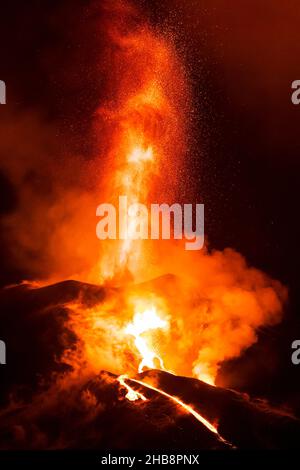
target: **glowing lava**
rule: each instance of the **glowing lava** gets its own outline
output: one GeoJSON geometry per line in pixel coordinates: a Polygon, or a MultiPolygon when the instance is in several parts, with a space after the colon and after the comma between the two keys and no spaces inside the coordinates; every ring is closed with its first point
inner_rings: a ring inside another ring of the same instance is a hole
{"type": "Polygon", "coordinates": [[[121,375],[123,376],[119,376],[118,379],[119,383],[126,388],[127,392],[126,397],[129,401],[135,401],[139,399],[142,399],[143,401],[147,401],[146,397],[142,394],[132,389],[125,381],[126,378],[129,378],[125,375],[121,375]]]}
{"type": "MultiPolygon", "coordinates": [[[[211,432],[215,434],[220,441],[232,447],[232,445],[221,436],[218,432],[217,428],[212,424],[205,418],[191,407],[175,396],[171,395],[166,392],[151,385],[135,379],[129,378],[133,382],[156,392],[170,399],[179,406],[186,411],[192,415],[201,423],[211,432]]],[[[134,401],[140,399],[146,401],[147,399],[144,395],[136,391],[125,382],[126,379],[129,379],[126,375],[118,377],[118,382],[126,388],[128,392],[126,396],[127,400],[134,401]]]]}
{"type": "Polygon", "coordinates": [[[174,396],[169,394],[168,393],[153,386],[138,380],[134,379],[129,379],[139,384],[157,392],[169,398],[173,401],[179,405],[191,414],[199,421],[203,424],[212,432],[218,435],[218,432],[216,427],[214,426],[197,412],[191,407],[183,402],[181,400],[174,396]]]}
{"type": "MultiPolygon", "coordinates": [[[[156,358],[159,362],[160,369],[165,369],[164,366],[163,361],[150,346],[147,341],[142,335],[147,332],[158,329],[167,329],[169,325],[168,321],[162,318],[158,315],[156,307],[152,305],[150,308],[148,308],[141,312],[137,311],[134,316],[132,322],[128,324],[125,329],[125,333],[131,335],[135,338],[135,345],[139,352],[142,358],[138,369],[139,373],[143,371],[144,367],[147,367],[152,369],[157,368],[155,361],[156,358]]],[[[130,379],[132,381],[159,393],[169,398],[182,408],[191,414],[212,432],[217,435],[220,440],[225,442],[223,438],[218,434],[217,428],[197,412],[190,406],[186,404],[176,397],[169,394],[168,393],[153,386],[138,380],[129,378],[127,375],[121,375],[118,379],[119,383],[126,388],[127,392],[126,397],[129,401],[136,401],[140,399],[146,402],[147,398],[143,394],[135,390],[126,383],[126,379],[130,379]]]]}
{"type": "Polygon", "coordinates": [[[142,312],[138,312],[135,314],[132,322],[128,324],[124,332],[135,337],[135,345],[139,352],[142,358],[138,369],[139,373],[143,371],[144,367],[152,368],[157,368],[155,364],[155,359],[158,359],[160,369],[165,369],[164,366],[163,361],[149,346],[146,339],[141,335],[148,331],[160,328],[164,329],[168,328],[168,322],[160,318],[157,313],[156,309],[153,305],[152,307],[142,312]]]}

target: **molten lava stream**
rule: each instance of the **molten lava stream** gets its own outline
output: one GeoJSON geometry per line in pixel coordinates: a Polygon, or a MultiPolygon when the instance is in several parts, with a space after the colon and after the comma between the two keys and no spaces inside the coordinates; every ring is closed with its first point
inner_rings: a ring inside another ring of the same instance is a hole
{"type": "MultiPolygon", "coordinates": [[[[125,329],[125,333],[135,337],[135,345],[140,354],[142,360],[141,361],[138,369],[141,373],[145,367],[152,369],[154,368],[154,360],[158,359],[162,369],[165,369],[162,360],[151,347],[143,336],[144,333],[162,328],[168,328],[168,321],[160,317],[154,305],[142,311],[137,310],[131,323],[129,323],[125,329]]],[[[220,441],[228,445],[231,445],[223,439],[219,434],[217,428],[191,407],[175,396],[171,395],[164,391],[141,381],[131,378],[126,375],[121,375],[118,379],[119,383],[127,390],[126,398],[130,401],[134,401],[141,399],[147,402],[147,398],[140,392],[131,387],[126,381],[130,381],[140,385],[164,396],[170,399],[186,411],[192,415],[208,429],[217,436],[220,441]]]]}
{"type": "Polygon", "coordinates": [[[143,401],[147,401],[147,398],[142,394],[132,389],[125,381],[125,379],[128,377],[125,375],[123,375],[118,378],[119,383],[126,388],[127,392],[126,397],[129,401],[135,401],[139,399],[142,399],[143,401]]]}
{"type": "Polygon", "coordinates": [[[204,418],[201,414],[197,412],[191,407],[182,401],[178,398],[170,394],[147,383],[145,383],[136,379],[130,378],[125,375],[123,375],[118,378],[119,383],[127,389],[127,393],[126,398],[130,401],[134,401],[140,399],[144,401],[148,400],[143,394],[134,390],[131,386],[126,383],[126,380],[133,382],[147,388],[164,396],[170,399],[186,411],[192,415],[208,429],[217,436],[218,439],[223,443],[233,448],[233,445],[224,439],[218,432],[217,428],[204,418]]]}

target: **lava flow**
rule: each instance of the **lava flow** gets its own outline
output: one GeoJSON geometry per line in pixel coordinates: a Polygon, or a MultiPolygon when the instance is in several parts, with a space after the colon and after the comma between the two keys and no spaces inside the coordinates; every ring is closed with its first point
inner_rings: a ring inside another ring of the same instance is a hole
{"type": "MultiPolygon", "coordinates": [[[[152,308],[141,313],[137,312],[132,322],[126,327],[125,332],[135,337],[135,344],[142,358],[138,370],[140,372],[144,371],[144,367],[155,368],[154,359],[157,358],[161,367],[164,368],[162,359],[150,348],[146,340],[141,335],[146,332],[158,328],[164,328],[168,326],[168,323],[160,318],[157,314],[154,305],[152,308]]],[[[130,378],[130,380],[156,392],[170,399],[193,416],[207,428],[218,436],[218,439],[225,443],[227,442],[219,435],[217,428],[213,425],[190,406],[185,403],[181,400],[152,385],[136,379],[130,378]]],[[[125,387],[127,391],[126,398],[130,401],[142,400],[147,402],[147,398],[141,393],[131,388],[125,380],[129,378],[127,375],[123,375],[118,378],[118,380],[121,386],[125,387]]]]}
{"type": "MultiPolygon", "coordinates": [[[[154,386],[139,380],[130,378],[132,379],[129,380],[158,393],[166,397],[174,402],[178,405],[184,410],[192,415],[210,431],[215,434],[220,441],[232,447],[232,445],[221,436],[218,432],[217,428],[213,425],[199,413],[190,406],[186,404],[181,400],[175,396],[171,395],[164,391],[155,387],[154,386]]],[[[140,399],[146,401],[147,399],[144,395],[136,391],[132,388],[126,383],[127,376],[120,376],[118,379],[121,385],[125,387],[128,391],[126,396],[128,400],[133,401],[140,399]]]]}

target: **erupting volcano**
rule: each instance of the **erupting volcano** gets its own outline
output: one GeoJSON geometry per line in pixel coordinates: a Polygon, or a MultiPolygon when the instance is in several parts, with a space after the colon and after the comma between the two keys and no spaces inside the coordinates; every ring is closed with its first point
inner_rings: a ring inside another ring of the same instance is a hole
{"type": "MultiPolygon", "coordinates": [[[[286,291],[284,286],[257,269],[248,266],[243,256],[229,248],[222,252],[211,249],[208,244],[200,251],[186,251],[182,240],[142,240],[134,236],[140,229],[138,212],[125,224],[125,213],[118,217],[118,229],[127,234],[126,240],[97,240],[98,252],[89,242],[91,236],[96,237],[95,230],[84,239],[74,235],[78,250],[88,261],[82,270],[77,271],[73,281],[64,281],[64,275],[49,274],[52,281],[9,287],[2,294],[2,302],[8,310],[22,305],[34,324],[48,331],[54,321],[60,347],[55,353],[57,366],[47,379],[41,379],[43,392],[35,393],[30,403],[25,405],[13,400],[2,414],[1,425],[3,447],[10,447],[11,438],[17,447],[47,448],[81,446],[98,446],[129,447],[137,436],[132,429],[126,438],[115,438],[119,423],[121,428],[127,419],[137,434],[149,414],[149,445],[158,446],[157,433],[161,433],[165,445],[217,448],[257,446],[264,446],[263,429],[268,420],[274,421],[276,430],[267,443],[271,447],[281,442],[287,429],[298,427],[298,422],[283,412],[269,409],[239,393],[222,388],[217,375],[223,362],[237,357],[257,341],[257,330],[262,326],[273,326],[281,320],[286,291]],[[89,425],[90,430],[82,441],[75,438],[74,432],[48,430],[44,417],[51,414],[58,416],[64,402],[68,409],[76,409],[77,416],[72,424],[84,433],[89,425]],[[232,409],[241,414],[242,430],[230,413],[232,409]],[[257,420],[258,435],[247,429],[252,420],[257,420]],[[34,422],[34,438],[28,438],[30,422],[34,422]],[[18,416],[18,428],[12,425],[12,416],[18,416]]],[[[192,133],[193,95],[182,55],[172,34],[159,32],[129,2],[117,1],[105,3],[105,29],[108,45],[103,65],[107,79],[106,98],[99,104],[94,121],[99,147],[99,172],[89,173],[97,188],[80,212],[80,221],[84,227],[86,211],[90,214],[91,200],[116,205],[120,196],[127,196],[129,204],[163,204],[203,202],[193,200],[188,178],[190,171],[187,155],[192,133]]],[[[67,226],[56,234],[56,240],[72,231],[67,226]]],[[[65,249],[63,241],[56,251],[65,249]]],[[[99,220],[94,216],[94,230],[99,220]]],[[[72,230],[76,232],[76,225],[72,221],[72,230]]]]}

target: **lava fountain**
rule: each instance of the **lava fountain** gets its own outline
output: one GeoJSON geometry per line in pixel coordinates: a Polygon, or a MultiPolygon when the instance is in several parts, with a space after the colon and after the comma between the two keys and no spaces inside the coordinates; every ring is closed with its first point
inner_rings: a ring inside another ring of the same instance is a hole
{"type": "MultiPolygon", "coordinates": [[[[69,324],[78,339],[79,345],[75,351],[67,351],[64,359],[75,371],[96,373],[101,369],[109,370],[119,375],[119,382],[127,391],[127,397],[131,402],[147,399],[128,385],[127,378],[147,368],[159,368],[178,374],[195,377],[214,385],[220,364],[224,361],[238,356],[257,340],[256,330],[262,325],[272,325],[280,321],[283,301],[286,295],[284,287],[261,272],[248,266],[243,257],[230,248],[222,252],[203,250],[196,253],[185,251],[180,240],[142,240],[132,236],[137,232],[140,219],[137,212],[136,217],[132,216],[129,224],[125,224],[125,213],[118,218],[119,229],[127,234],[126,240],[103,240],[100,247],[99,260],[91,270],[89,278],[106,287],[107,293],[105,300],[97,307],[70,305],[71,317],[69,324]]],[[[164,36],[148,24],[132,6],[122,1],[117,1],[110,4],[107,29],[110,42],[111,72],[110,98],[98,108],[96,127],[105,139],[104,174],[101,184],[101,200],[115,205],[120,196],[126,195],[130,204],[173,203],[188,183],[181,181],[189,135],[189,114],[192,109],[192,99],[186,71],[171,37],[164,36]]],[[[202,416],[175,397],[171,398],[203,423],[202,416]]],[[[218,431],[208,423],[204,424],[214,432],[218,431]]]]}

